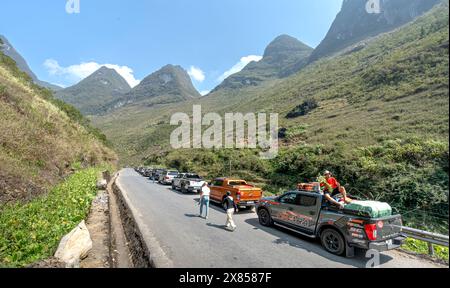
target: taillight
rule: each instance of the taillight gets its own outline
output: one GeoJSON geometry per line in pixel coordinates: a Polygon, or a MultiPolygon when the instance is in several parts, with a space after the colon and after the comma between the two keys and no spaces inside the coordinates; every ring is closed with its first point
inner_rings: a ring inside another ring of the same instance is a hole
{"type": "Polygon", "coordinates": [[[377,225],[375,224],[366,224],[365,227],[365,231],[369,240],[372,241],[376,241],[377,239],[377,225]]]}
{"type": "Polygon", "coordinates": [[[170,179],[170,177],[166,176],[165,178],[166,180],[170,179]]]}

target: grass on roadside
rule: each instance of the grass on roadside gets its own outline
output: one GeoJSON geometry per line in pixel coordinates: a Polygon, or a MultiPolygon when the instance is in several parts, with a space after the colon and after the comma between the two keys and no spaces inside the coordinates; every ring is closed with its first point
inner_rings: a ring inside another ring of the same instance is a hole
{"type": "Polygon", "coordinates": [[[89,168],[75,173],[62,183],[53,188],[48,195],[38,198],[26,204],[12,204],[0,206],[0,267],[22,267],[49,257],[54,254],[61,238],[68,233],[87,217],[91,204],[97,192],[96,184],[100,168],[89,168]]]}
{"type": "MultiPolygon", "coordinates": [[[[425,242],[417,240],[411,239],[407,239],[402,247],[404,250],[424,255],[428,255],[428,244],[425,242]]],[[[449,261],[449,248],[440,246],[434,245],[435,255],[434,257],[441,260],[449,261]]]]}

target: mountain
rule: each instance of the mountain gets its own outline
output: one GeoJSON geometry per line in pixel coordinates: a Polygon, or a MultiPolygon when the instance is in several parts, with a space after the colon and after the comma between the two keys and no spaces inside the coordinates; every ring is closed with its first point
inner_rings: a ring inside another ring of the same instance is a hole
{"type": "Polygon", "coordinates": [[[286,147],[295,147],[304,143],[311,145],[323,145],[331,150],[335,147],[346,147],[342,153],[352,153],[353,147],[366,147],[376,144],[383,139],[403,139],[409,137],[447,142],[448,130],[448,6],[440,5],[402,28],[382,35],[367,44],[363,49],[310,64],[299,72],[286,78],[277,80],[269,85],[253,86],[231,91],[224,89],[213,97],[207,97],[170,105],[131,110],[126,113],[114,113],[93,119],[93,123],[103,131],[114,143],[122,158],[123,164],[139,163],[144,159],[170,152],[169,138],[174,127],[169,125],[171,115],[178,112],[192,114],[192,105],[202,105],[202,113],[215,112],[221,114],[233,112],[272,112],[280,114],[280,127],[286,128],[289,142],[282,144],[286,147]],[[289,118],[284,117],[302,108],[308,99],[316,99],[319,107],[304,116],[289,118]]]}
{"type": "Polygon", "coordinates": [[[63,88],[43,81],[40,81],[37,77],[32,71],[28,65],[25,59],[20,55],[6,38],[2,35],[0,35],[0,52],[4,53],[7,56],[11,58],[16,62],[19,69],[27,74],[32,79],[35,84],[48,88],[54,91],[57,91],[63,88]]]}
{"type": "Polygon", "coordinates": [[[113,151],[106,146],[104,136],[91,126],[87,120],[81,116],[80,112],[68,105],[53,98],[51,92],[33,84],[29,76],[18,68],[14,60],[0,52],[0,129],[1,133],[0,142],[0,207],[4,202],[27,201],[44,194],[54,185],[61,181],[71,173],[73,167],[84,167],[115,162],[117,157],[113,151]]]}
{"type": "Polygon", "coordinates": [[[77,84],[68,88],[58,91],[55,95],[57,98],[75,106],[78,109],[85,115],[94,115],[103,112],[107,104],[116,100],[132,89],[127,82],[116,70],[103,67],[101,68],[77,84]]]}
{"type": "Polygon", "coordinates": [[[237,89],[249,86],[257,86],[263,82],[270,79],[283,78],[291,75],[301,70],[307,63],[307,61],[313,50],[314,49],[292,37],[287,35],[281,35],[272,41],[265,50],[263,59],[258,62],[252,62],[245,67],[241,72],[232,75],[226,79],[217,87],[212,91],[215,92],[224,89],[237,89]]]}
{"type": "Polygon", "coordinates": [[[135,87],[121,98],[110,103],[109,106],[115,109],[130,105],[146,106],[149,107],[160,104],[166,104],[180,102],[201,97],[200,93],[195,88],[192,83],[192,81],[187,72],[181,66],[167,65],[153,73],[141,81],[140,84],[135,87]]]}
{"type": "Polygon", "coordinates": [[[442,0],[380,0],[380,13],[375,13],[369,14],[366,9],[367,0],[344,0],[341,10],[334,21],[326,37],[314,51],[311,56],[310,61],[311,62],[323,57],[331,55],[341,50],[367,38],[372,37],[384,32],[390,31],[407,23],[429,10],[438,3],[442,2],[442,0]]]}

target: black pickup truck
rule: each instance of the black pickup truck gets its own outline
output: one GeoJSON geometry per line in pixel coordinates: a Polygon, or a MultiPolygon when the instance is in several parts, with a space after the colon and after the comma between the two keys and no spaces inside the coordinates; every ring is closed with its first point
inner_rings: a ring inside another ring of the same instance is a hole
{"type": "Polygon", "coordinates": [[[267,226],[277,225],[287,229],[301,234],[311,238],[319,238],[323,247],[329,252],[336,255],[346,255],[346,257],[354,257],[355,247],[367,250],[387,251],[400,247],[405,239],[401,232],[402,223],[402,219],[401,215],[397,215],[375,219],[353,215],[347,211],[330,205],[321,193],[305,191],[290,191],[281,196],[265,198],[258,204],[257,209],[260,225],[267,226]]]}

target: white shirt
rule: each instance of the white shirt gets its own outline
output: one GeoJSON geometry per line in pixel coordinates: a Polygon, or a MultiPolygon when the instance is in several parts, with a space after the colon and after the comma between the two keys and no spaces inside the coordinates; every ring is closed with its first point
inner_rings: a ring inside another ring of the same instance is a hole
{"type": "Polygon", "coordinates": [[[206,186],[202,187],[202,196],[210,196],[210,188],[206,186]]]}

